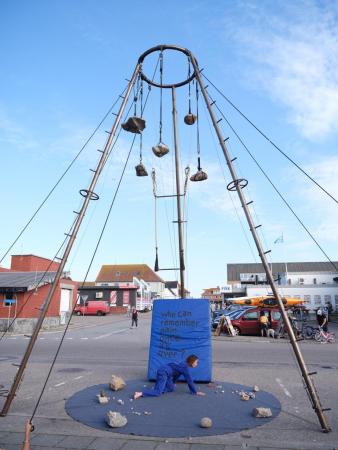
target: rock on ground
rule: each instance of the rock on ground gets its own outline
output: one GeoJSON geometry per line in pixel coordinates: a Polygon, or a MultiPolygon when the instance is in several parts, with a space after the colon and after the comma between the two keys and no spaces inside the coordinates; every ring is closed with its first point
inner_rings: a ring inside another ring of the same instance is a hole
{"type": "Polygon", "coordinates": [[[115,428],[122,427],[126,425],[127,423],[128,422],[126,417],[122,415],[118,412],[108,411],[107,416],[107,422],[110,427],[115,428]]]}
{"type": "Polygon", "coordinates": [[[200,422],[200,427],[204,428],[208,428],[212,427],[212,419],[211,419],[208,417],[203,417],[200,422]]]}
{"type": "Polygon", "coordinates": [[[114,391],[122,390],[122,389],[126,387],[126,383],[125,382],[122,378],[117,376],[113,374],[111,380],[110,384],[110,388],[114,391]]]}
{"type": "Polygon", "coordinates": [[[272,415],[271,409],[269,408],[257,407],[252,410],[252,415],[257,418],[264,418],[271,417],[272,415]]]}

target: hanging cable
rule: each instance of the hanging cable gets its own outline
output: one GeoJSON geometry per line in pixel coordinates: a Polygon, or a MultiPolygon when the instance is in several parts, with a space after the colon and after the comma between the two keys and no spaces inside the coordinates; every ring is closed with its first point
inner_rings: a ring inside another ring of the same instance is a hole
{"type": "MultiPolygon", "coordinates": [[[[336,271],[338,271],[338,267],[335,264],[327,254],[309,230],[296,213],[291,206],[283,196],[267,174],[264,170],[241,138],[220,109],[216,104],[215,106],[216,108],[227,123],[230,128],[233,132],[241,144],[248,153],[259,169],[263,174],[278,195],[281,199],[297,220],[302,227],[313,241],[320,250],[336,271]]],[[[208,97],[212,100],[210,96],[208,97]]]]}
{"type": "Polygon", "coordinates": [[[126,86],[125,88],[101,120],[87,140],[74,158],[52,188],[31,217],[26,224],[21,230],[15,240],[11,243],[9,247],[0,259],[0,263],[1,263],[25,231],[49,198],[73,165],[80,155],[85,148],[94,136],[105,120],[111,113],[113,109],[125,92],[127,88],[126,86]]]}
{"type": "Polygon", "coordinates": [[[163,95],[163,90],[162,86],[163,82],[163,51],[161,51],[159,56],[160,58],[160,85],[161,83],[160,92],[160,112],[159,131],[159,143],[162,143],[162,129],[163,123],[162,123],[163,95]]]}
{"type": "Polygon", "coordinates": [[[202,75],[227,102],[246,120],[249,124],[255,128],[257,132],[263,136],[267,141],[287,159],[299,170],[310,180],[335,202],[338,204],[338,200],[331,194],[319,183],[312,177],[301,167],[288,155],[279,147],[271,140],[243,113],[239,109],[239,108],[234,105],[215,85],[202,73],[202,75]]]}
{"type": "Polygon", "coordinates": [[[158,243],[157,222],[157,195],[156,190],[157,192],[156,179],[156,173],[154,167],[152,170],[153,194],[154,196],[154,222],[155,242],[155,259],[154,270],[155,272],[159,271],[158,250],[158,243]]]}

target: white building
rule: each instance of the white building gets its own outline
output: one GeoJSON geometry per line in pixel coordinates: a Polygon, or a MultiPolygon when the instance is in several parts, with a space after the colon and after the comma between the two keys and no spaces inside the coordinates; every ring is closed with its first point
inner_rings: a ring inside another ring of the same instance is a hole
{"type": "MultiPolygon", "coordinates": [[[[282,296],[290,296],[302,299],[306,301],[306,308],[312,311],[325,304],[330,301],[334,310],[338,312],[338,270],[335,269],[334,264],[338,269],[338,262],[331,263],[327,262],[290,262],[286,263],[273,263],[271,268],[275,281],[282,296]]],[[[255,263],[247,264],[227,264],[228,293],[224,294],[226,298],[237,296],[257,296],[261,295],[272,294],[271,289],[266,280],[266,275],[263,269],[263,265],[255,263]]]]}

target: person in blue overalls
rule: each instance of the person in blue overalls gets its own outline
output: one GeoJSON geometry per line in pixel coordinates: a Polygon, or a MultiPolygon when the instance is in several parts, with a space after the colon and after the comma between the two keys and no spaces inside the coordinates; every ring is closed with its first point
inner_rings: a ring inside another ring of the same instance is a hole
{"type": "Polygon", "coordinates": [[[161,366],[157,371],[156,382],[154,388],[140,392],[135,392],[133,397],[135,400],[141,397],[157,397],[165,393],[174,391],[175,387],[175,383],[181,375],[184,377],[189,387],[191,394],[196,395],[206,395],[202,391],[197,391],[190,373],[189,369],[197,367],[199,360],[196,355],[191,355],[187,357],[185,362],[178,363],[174,362],[161,366]]]}

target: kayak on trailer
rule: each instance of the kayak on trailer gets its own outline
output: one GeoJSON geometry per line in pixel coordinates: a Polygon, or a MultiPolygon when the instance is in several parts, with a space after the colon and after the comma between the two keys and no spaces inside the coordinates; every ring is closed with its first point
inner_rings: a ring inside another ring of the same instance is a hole
{"type": "MultiPolygon", "coordinates": [[[[231,304],[251,306],[278,306],[278,300],[272,296],[259,296],[257,297],[241,297],[234,299],[227,299],[231,304]]],[[[297,298],[289,297],[282,297],[283,304],[286,306],[290,306],[303,305],[305,302],[305,300],[297,298]]]]}

